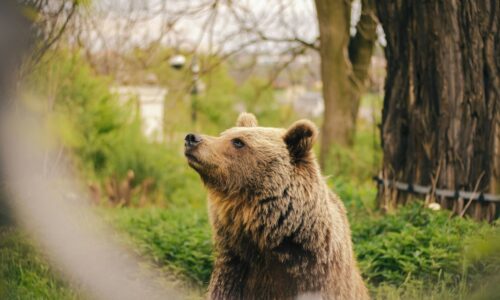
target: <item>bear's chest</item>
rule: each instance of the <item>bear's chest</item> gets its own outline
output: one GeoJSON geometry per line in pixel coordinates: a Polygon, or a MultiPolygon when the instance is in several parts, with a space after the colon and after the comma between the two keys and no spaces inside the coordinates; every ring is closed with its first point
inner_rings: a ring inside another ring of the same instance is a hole
{"type": "MultiPolygon", "coordinates": [[[[251,295],[255,299],[296,299],[299,294],[306,292],[322,290],[322,281],[313,279],[317,273],[313,265],[303,264],[304,260],[301,261],[292,259],[288,260],[281,260],[276,253],[269,254],[267,253],[257,255],[243,249],[240,249],[245,257],[238,260],[242,263],[240,270],[246,270],[242,275],[240,283],[243,295],[251,295]]],[[[305,260],[312,262],[313,258],[309,257],[305,260]]]]}

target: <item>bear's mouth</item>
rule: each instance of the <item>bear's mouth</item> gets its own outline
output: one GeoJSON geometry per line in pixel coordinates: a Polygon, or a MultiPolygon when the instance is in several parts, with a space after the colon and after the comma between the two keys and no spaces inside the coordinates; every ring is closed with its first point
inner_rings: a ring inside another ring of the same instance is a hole
{"type": "Polygon", "coordinates": [[[202,163],[197,157],[190,152],[186,151],[184,152],[185,156],[187,159],[189,165],[194,168],[197,166],[200,166],[202,163]]]}
{"type": "Polygon", "coordinates": [[[187,160],[189,166],[197,172],[197,173],[201,175],[202,179],[205,180],[214,174],[213,172],[216,166],[212,164],[202,160],[190,151],[185,151],[185,153],[184,154],[187,160]]]}

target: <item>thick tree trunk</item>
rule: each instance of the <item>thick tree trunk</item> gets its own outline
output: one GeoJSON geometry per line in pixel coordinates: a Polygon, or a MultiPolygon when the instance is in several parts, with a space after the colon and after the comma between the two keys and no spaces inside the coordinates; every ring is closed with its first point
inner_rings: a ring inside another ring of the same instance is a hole
{"type": "MultiPolygon", "coordinates": [[[[382,121],[381,136],[384,157],[382,171],[383,178],[423,185],[433,185],[438,188],[495,193],[499,192],[499,167],[500,77],[500,37],[499,33],[500,9],[498,0],[456,1],[441,1],[377,0],[377,13],[386,34],[387,46],[385,50],[388,65],[382,121]]],[[[379,206],[384,209],[390,209],[408,201],[409,193],[379,186],[379,206]]],[[[474,201],[466,211],[478,219],[492,219],[496,214],[494,204],[474,201]]],[[[462,199],[437,199],[443,207],[450,208],[460,215],[467,207],[467,202],[462,199]]]]}
{"type": "Polygon", "coordinates": [[[357,33],[354,38],[350,38],[350,25],[351,5],[350,1],[338,0],[315,0],[319,26],[320,40],[321,74],[323,83],[323,94],[325,107],[321,138],[320,160],[322,167],[325,167],[326,161],[333,145],[352,145],[353,138],[360,97],[365,83],[376,36],[376,24],[373,0],[362,0],[362,17],[357,26],[357,33]]]}

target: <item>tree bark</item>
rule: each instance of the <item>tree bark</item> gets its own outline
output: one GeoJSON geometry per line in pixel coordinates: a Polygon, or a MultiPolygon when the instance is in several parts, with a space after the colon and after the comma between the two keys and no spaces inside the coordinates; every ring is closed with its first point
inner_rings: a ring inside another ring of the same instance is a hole
{"type": "Polygon", "coordinates": [[[346,146],[352,145],[360,98],[364,87],[376,37],[376,29],[377,23],[375,17],[373,0],[362,0],[362,14],[357,26],[357,34],[351,39],[350,34],[351,2],[342,0],[315,0],[316,6],[320,37],[320,49],[322,86],[325,107],[321,138],[320,162],[323,169],[327,163],[327,159],[334,144],[346,146]]]}
{"type": "Polygon", "coordinates": [[[352,64],[353,73],[350,79],[354,92],[351,101],[352,105],[351,110],[351,119],[353,126],[349,133],[350,143],[352,145],[354,136],[356,129],[356,122],[359,109],[361,96],[365,89],[372,55],[377,37],[376,31],[378,23],[376,16],[375,5],[374,0],[361,0],[362,8],[360,19],[356,27],[356,32],[355,36],[351,38],[348,49],[349,53],[349,57],[352,64]]]}
{"type": "MultiPolygon", "coordinates": [[[[382,0],[377,2],[377,14],[386,34],[387,44],[385,51],[388,64],[382,120],[381,136],[383,152],[382,176],[387,179],[457,190],[499,193],[499,166],[500,80],[499,76],[500,64],[499,42],[500,9],[498,0],[454,1],[441,0],[437,1],[382,0]]],[[[441,205],[459,214],[465,210],[477,219],[493,219],[497,214],[495,204],[474,201],[467,209],[463,199],[436,199],[441,205]]],[[[379,205],[382,209],[389,210],[408,201],[410,194],[379,186],[379,205]]]]}

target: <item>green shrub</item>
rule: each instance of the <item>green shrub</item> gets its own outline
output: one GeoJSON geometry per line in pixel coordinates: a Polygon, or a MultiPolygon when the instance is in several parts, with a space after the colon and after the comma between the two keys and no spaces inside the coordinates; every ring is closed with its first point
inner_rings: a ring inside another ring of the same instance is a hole
{"type": "MultiPolygon", "coordinates": [[[[495,228],[487,224],[482,224],[466,219],[451,217],[447,211],[432,211],[416,204],[401,209],[393,215],[381,216],[375,213],[363,216],[359,211],[356,215],[350,215],[354,246],[360,268],[374,296],[385,299],[421,299],[433,294],[440,296],[434,299],[449,298],[458,295],[464,295],[475,287],[490,274],[499,273],[498,254],[490,249],[488,253],[496,253],[492,256],[475,254],[464,255],[471,249],[476,249],[478,242],[463,237],[474,236],[485,242],[494,237],[498,239],[499,235],[495,228]]],[[[162,209],[158,208],[138,209],[117,209],[106,211],[106,215],[116,227],[128,233],[142,254],[146,254],[159,264],[168,266],[201,285],[206,285],[210,276],[213,260],[209,226],[205,209],[185,207],[181,209],[162,209]]]]}
{"type": "Polygon", "coordinates": [[[154,262],[175,271],[200,285],[208,285],[213,263],[211,235],[206,210],[199,208],[162,209],[158,208],[123,208],[104,211],[107,217],[114,226],[128,233],[141,253],[150,256],[154,262]]]}
{"type": "Polygon", "coordinates": [[[494,229],[487,224],[483,224],[462,218],[450,217],[450,213],[445,211],[432,211],[425,208],[420,204],[416,203],[401,208],[396,214],[362,219],[358,216],[351,220],[354,244],[360,267],[365,278],[373,285],[388,284],[398,286],[412,279],[416,279],[428,284],[443,282],[447,285],[454,287],[469,281],[473,276],[482,276],[482,271],[472,264],[466,264],[464,252],[467,243],[465,237],[472,236],[482,236],[486,234],[491,234],[494,229]]]}
{"type": "Polygon", "coordinates": [[[29,79],[29,85],[44,101],[53,103],[52,108],[44,112],[47,116],[50,129],[52,129],[72,155],[73,160],[87,180],[97,181],[102,184],[108,179],[113,177],[119,180],[125,178],[128,171],[132,170],[135,176],[132,183],[133,187],[138,186],[147,178],[153,179],[151,197],[159,200],[161,204],[203,202],[205,194],[200,185],[197,175],[189,169],[183,156],[183,141],[181,137],[169,144],[156,143],[149,140],[143,135],[136,103],[133,98],[127,103],[120,103],[115,95],[109,91],[110,82],[108,78],[96,75],[85,61],[79,55],[62,52],[55,59],[41,66],[29,79]]]}

